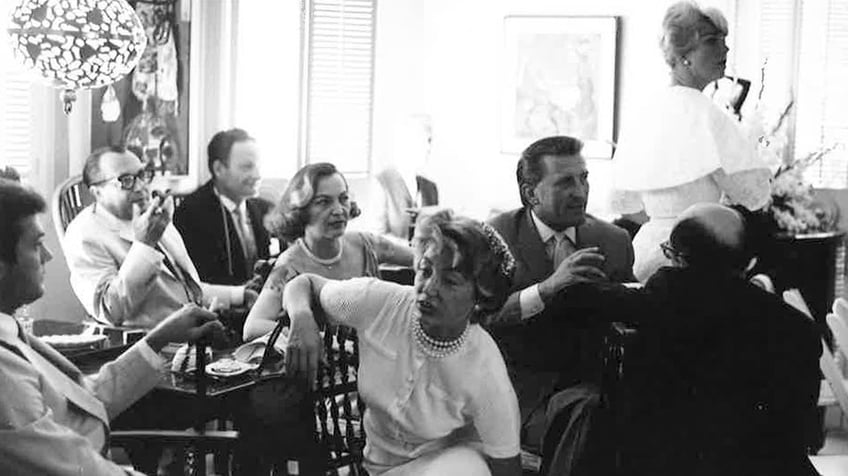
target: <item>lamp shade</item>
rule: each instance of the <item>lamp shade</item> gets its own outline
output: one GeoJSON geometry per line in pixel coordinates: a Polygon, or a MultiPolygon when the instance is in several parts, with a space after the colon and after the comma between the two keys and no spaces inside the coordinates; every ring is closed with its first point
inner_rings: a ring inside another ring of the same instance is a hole
{"type": "Polygon", "coordinates": [[[7,30],[9,34],[15,57],[27,68],[33,71],[49,85],[64,90],[65,110],[69,113],[75,90],[100,87],[115,82],[130,72],[138,63],[147,41],[142,23],[132,8],[123,0],[22,0],[12,11],[7,30]]]}

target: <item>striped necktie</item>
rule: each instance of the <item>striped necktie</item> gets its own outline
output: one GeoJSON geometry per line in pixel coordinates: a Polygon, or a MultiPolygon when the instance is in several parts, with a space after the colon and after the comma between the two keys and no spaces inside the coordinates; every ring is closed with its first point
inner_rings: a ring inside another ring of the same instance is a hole
{"type": "Polygon", "coordinates": [[[575,247],[571,240],[564,234],[556,235],[550,239],[554,242],[553,244],[554,250],[552,260],[554,265],[554,269],[557,269],[563,261],[575,251],[575,247]]]}
{"type": "Polygon", "coordinates": [[[239,237],[241,241],[246,263],[247,275],[250,276],[253,274],[253,265],[257,256],[257,249],[254,237],[247,218],[245,215],[246,207],[236,207],[233,211],[233,215],[236,217],[237,227],[239,231],[239,237]]]}
{"type": "Polygon", "coordinates": [[[202,301],[203,294],[201,288],[191,277],[191,276],[172,260],[170,256],[158,242],[154,248],[163,255],[163,262],[168,269],[177,279],[182,285],[186,293],[187,299],[191,302],[202,306],[203,302],[202,301]]]}

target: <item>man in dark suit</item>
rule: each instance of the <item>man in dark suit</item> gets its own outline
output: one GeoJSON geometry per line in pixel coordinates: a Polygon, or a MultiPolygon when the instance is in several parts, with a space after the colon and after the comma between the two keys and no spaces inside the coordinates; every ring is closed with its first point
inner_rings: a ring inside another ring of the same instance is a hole
{"type": "Polygon", "coordinates": [[[551,336],[546,322],[560,318],[555,299],[567,285],[583,281],[611,280],[617,282],[632,281],[633,249],[626,231],[584,213],[589,193],[588,173],[585,161],[581,155],[582,143],[577,139],[561,135],[538,140],[526,149],[518,162],[517,177],[523,207],[494,217],[490,222],[502,235],[516,258],[517,268],[510,296],[503,310],[491,323],[495,336],[511,363],[562,371],[562,364],[573,366],[574,360],[563,354],[562,336],[551,336]],[[552,344],[553,348],[540,347],[540,341],[552,344]]]}
{"type": "Polygon", "coordinates": [[[627,353],[625,362],[629,415],[627,427],[618,429],[618,439],[627,443],[622,449],[625,474],[673,475],[684,469],[692,475],[816,475],[806,455],[806,424],[816,411],[820,378],[818,363],[821,351],[820,336],[813,321],[775,296],[747,281],[743,276],[752,260],[750,240],[743,217],[737,211],[715,204],[698,204],[681,213],[668,241],[661,245],[672,266],[659,269],[640,290],[608,284],[570,286],[562,303],[563,311],[604,321],[624,321],[635,325],[638,333],[627,353]]]}
{"type": "Polygon", "coordinates": [[[256,260],[269,258],[269,235],[263,224],[263,217],[268,208],[256,196],[260,180],[259,169],[259,154],[254,139],[241,129],[232,129],[216,133],[208,145],[208,166],[212,176],[208,182],[186,197],[175,213],[174,223],[182,235],[191,258],[195,265],[202,280],[216,284],[243,284],[253,276],[253,267],[256,260]]]}
{"type": "MultiPolygon", "coordinates": [[[[602,329],[583,325],[573,316],[564,315],[558,304],[567,285],[587,281],[632,281],[633,250],[627,231],[585,214],[589,189],[587,165],[581,154],[582,142],[572,137],[557,136],[540,139],[526,148],[519,160],[516,174],[523,207],[504,213],[491,220],[492,226],[500,232],[514,255],[517,266],[511,293],[502,311],[489,323],[489,329],[505,356],[519,400],[526,433],[523,443],[533,447],[538,445],[546,426],[542,412],[534,411],[543,407],[554,391],[587,382],[597,383],[601,365],[602,329]]],[[[588,388],[575,399],[593,401],[583,413],[590,412],[599,401],[596,388],[588,388]]],[[[583,451],[576,443],[574,452],[583,451]]]]}

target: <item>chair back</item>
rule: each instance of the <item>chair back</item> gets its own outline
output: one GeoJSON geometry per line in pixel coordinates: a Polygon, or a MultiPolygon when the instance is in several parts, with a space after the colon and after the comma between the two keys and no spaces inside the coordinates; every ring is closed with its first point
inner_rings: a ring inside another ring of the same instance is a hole
{"type": "MultiPolygon", "coordinates": [[[[833,396],[844,414],[848,414],[848,387],[843,376],[841,371],[838,366],[833,352],[823,337],[821,340],[822,347],[822,351],[820,359],[820,369],[833,393],[833,396]]],[[[799,291],[795,289],[784,291],[783,295],[784,301],[801,311],[811,319],[813,319],[811,313],[799,291]]],[[[826,319],[829,327],[838,341],[837,330],[833,327],[838,325],[840,319],[833,314],[829,314],[826,319]]],[[[838,330],[844,337],[848,337],[848,329],[845,328],[843,322],[842,328],[838,330]]]]}
{"type": "Polygon", "coordinates": [[[357,391],[357,375],[359,360],[359,352],[357,336],[354,330],[345,326],[327,326],[324,335],[325,364],[320,367],[317,378],[317,387],[313,395],[316,421],[316,437],[326,462],[326,474],[346,474],[355,475],[366,474],[361,466],[365,441],[365,436],[362,417],[366,408],[357,391]]]}
{"type": "Polygon", "coordinates": [[[61,241],[69,224],[85,207],[94,202],[94,198],[82,182],[82,178],[79,174],[67,179],[58,186],[54,192],[52,198],[52,216],[54,225],[57,235],[61,241]]]}

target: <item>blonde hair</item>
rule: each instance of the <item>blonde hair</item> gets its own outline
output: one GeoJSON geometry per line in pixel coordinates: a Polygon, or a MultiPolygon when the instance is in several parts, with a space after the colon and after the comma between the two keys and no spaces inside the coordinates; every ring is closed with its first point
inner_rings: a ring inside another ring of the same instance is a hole
{"type": "Polygon", "coordinates": [[[515,268],[515,261],[506,244],[500,236],[490,225],[464,217],[454,215],[451,210],[445,209],[421,219],[417,224],[413,241],[417,260],[428,248],[440,255],[449,250],[452,260],[452,266],[474,285],[476,302],[470,321],[474,323],[483,321],[500,310],[508,297],[515,268]]]}
{"type": "Polygon", "coordinates": [[[660,40],[660,46],[663,52],[666,63],[670,66],[675,66],[678,59],[695,49],[702,37],[715,31],[725,37],[728,33],[728,22],[720,10],[713,8],[701,8],[693,1],[685,1],[673,4],[667,10],[662,23],[662,36],[660,40]]]}

